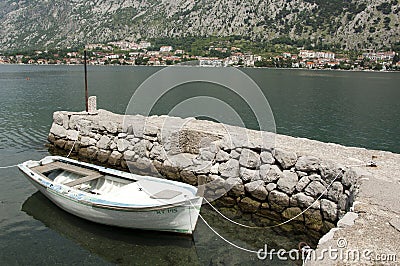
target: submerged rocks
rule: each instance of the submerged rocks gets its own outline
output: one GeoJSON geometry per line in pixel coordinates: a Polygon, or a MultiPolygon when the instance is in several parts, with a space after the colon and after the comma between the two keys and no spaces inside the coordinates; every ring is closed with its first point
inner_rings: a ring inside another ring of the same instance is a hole
{"type": "Polygon", "coordinates": [[[120,163],[121,157],[122,159],[122,154],[117,151],[113,151],[110,155],[108,161],[109,164],[114,165],[119,165],[120,163]]]}
{"type": "Polygon", "coordinates": [[[312,209],[308,209],[304,214],[305,225],[309,228],[316,231],[320,231],[322,229],[323,225],[323,219],[321,215],[320,210],[312,209]]]}
{"type": "Polygon", "coordinates": [[[91,159],[91,160],[96,159],[98,150],[96,147],[92,146],[85,148],[80,148],[78,153],[79,155],[80,156],[85,157],[91,159]]]}
{"type": "Polygon", "coordinates": [[[280,192],[276,190],[269,192],[269,197],[268,197],[271,208],[272,209],[279,212],[283,211],[285,208],[289,206],[289,196],[282,192],[280,192]]]}
{"type": "Polygon", "coordinates": [[[244,197],[239,203],[239,207],[243,212],[248,213],[255,213],[260,208],[261,204],[260,202],[255,200],[248,197],[244,197]]]}
{"type": "Polygon", "coordinates": [[[302,210],[298,207],[292,207],[285,209],[282,213],[283,218],[287,219],[285,220],[293,219],[294,221],[298,221],[303,222],[304,220],[303,213],[302,215],[302,210]]]}
{"type": "Polygon", "coordinates": [[[97,160],[102,163],[106,162],[108,159],[111,153],[111,151],[100,149],[99,148],[97,156],[97,160]]]}

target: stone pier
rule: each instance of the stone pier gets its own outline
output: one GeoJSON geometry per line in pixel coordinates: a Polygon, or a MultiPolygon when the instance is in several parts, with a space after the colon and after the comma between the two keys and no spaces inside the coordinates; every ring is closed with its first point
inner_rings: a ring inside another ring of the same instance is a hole
{"type": "MultiPolygon", "coordinates": [[[[370,174],[366,169],[361,167],[369,158],[356,159],[346,162],[337,158],[340,154],[328,156],[321,154],[319,147],[322,143],[236,127],[192,118],[184,119],[166,116],[158,116],[146,117],[138,115],[119,115],[100,109],[97,113],[73,112],[56,112],[48,139],[54,146],[67,151],[71,150],[79,156],[91,161],[106,164],[111,167],[121,167],[136,173],[144,173],[197,185],[199,179],[206,180],[205,197],[210,201],[218,199],[219,204],[231,208],[240,214],[247,214],[260,223],[271,219],[280,222],[296,217],[290,224],[299,228],[305,228],[321,234],[336,226],[337,222],[352,206],[358,185],[357,180],[370,174]],[[304,149],[304,144],[295,144],[300,140],[312,146],[310,150],[304,149]]],[[[331,145],[333,151],[340,145],[331,145]]]]}

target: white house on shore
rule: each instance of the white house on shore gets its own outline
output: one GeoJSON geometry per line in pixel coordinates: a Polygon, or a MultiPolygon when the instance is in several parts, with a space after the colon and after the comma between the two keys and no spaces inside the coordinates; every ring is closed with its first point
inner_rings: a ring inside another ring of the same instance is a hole
{"type": "Polygon", "coordinates": [[[304,59],[320,58],[327,59],[335,59],[335,53],[331,52],[317,52],[310,50],[302,50],[299,52],[299,56],[304,59]]]}
{"type": "Polygon", "coordinates": [[[173,47],[171,46],[161,46],[160,48],[160,52],[171,52],[173,49],[173,47]]]}

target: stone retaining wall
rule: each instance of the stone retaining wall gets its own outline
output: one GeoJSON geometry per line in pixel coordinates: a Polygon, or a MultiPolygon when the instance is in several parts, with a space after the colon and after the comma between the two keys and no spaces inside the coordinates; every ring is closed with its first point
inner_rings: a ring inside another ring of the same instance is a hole
{"type": "Polygon", "coordinates": [[[206,180],[205,197],[210,200],[220,198],[219,202],[239,213],[250,214],[257,220],[262,221],[264,217],[272,220],[281,221],[292,218],[313,204],[309,210],[295,219],[295,224],[323,233],[335,226],[338,220],[351,206],[354,195],[358,173],[353,169],[349,169],[333,161],[322,160],[311,155],[299,156],[294,152],[289,152],[274,145],[275,134],[251,130],[207,121],[163,116],[144,117],[139,115],[133,116],[118,115],[100,109],[97,114],[62,112],[56,112],[53,117],[54,121],[48,139],[54,146],[69,151],[74,146],[74,152],[87,159],[113,166],[128,168],[133,172],[142,172],[188,183],[198,186],[198,180],[206,180]],[[323,191],[336,178],[326,193],[323,191]],[[322,194],[321,198],[312,204],[322,194]]]}

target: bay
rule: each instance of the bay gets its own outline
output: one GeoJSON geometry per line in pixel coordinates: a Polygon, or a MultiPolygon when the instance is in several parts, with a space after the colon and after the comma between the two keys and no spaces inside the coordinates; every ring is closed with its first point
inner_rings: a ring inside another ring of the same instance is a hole
{"type": "MultiPolygon", "coordinates": [[[[216,236],[200,220],[193,239],[154,232],[144,232],[108,227],[87,222],[61,211],[36,191],[19,171],[15,168],[0,169],[0,264],[5,265],[44,264],[90,264],[105,265],[109,264],[154,265],[196,265],[240,262],[244,265],[264,264],[256,256],[230,247],[216,236]]],[[[237,70],[249,76],[258,86],[268,101],[264,109],[272,111],[277,133],[367,148],[400,152],[400,92],[399,87],[400,75],[396,73],[380,73],[292,70],[258,69],[237,70]]],[[[59,110],[80,111],[85,108],[84,97],[83,66],[30,66],[8,65],[0,67],[0,166],[12,165],[30,159],[37,160],[49,154],[45,144],[52,121],[53,112],[59,110]]],[[[246,127],[256,129],[260,127],[256,120],[255,107],[246,105],[246,99],[234,93],[224,86],[205,82],[192,82],[177,85],[157,100],[151,108],[151,114],[161,115],[170,113],[185,100],[203,96],[227,103],[232,109],[215,109],[202,105],[197,108],[209,109],[207,115],[198,115],[202,119],[211,119],[232,124],[238,124],[237,116],[246,127]],[[229,114],[232,110],[239,115],[229,114]]],[[[128,105],[137,88],[152,75],[162,69],[155,67],[89,67],[89,94],[98,96],[98,107],[118,113],[125,113],[128,105]]],[[[212,226],[232,241],[250,249],[259,250],[265,243],[274,248],[293,248],[301,241],[316,241],[305,235],[293,235],[283,230],[266,230],[262,233],[243,230],[222,221],[210,209],[204,208],[202,213],[212,226]]],[[[169,78],[176,79],[188,71],[195,75],[198,68],[182,68],[182,72],[169,78]]],[[[196,108],[196,102],[191,102],[192,109],[187,112],[187,116],[204,111],[196,108]]],[[[215,68],[215,72],[224,77],[226,70],[215,68]]],[[[225,79],[234,79],[231,75],[225,79]]]]}

